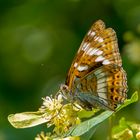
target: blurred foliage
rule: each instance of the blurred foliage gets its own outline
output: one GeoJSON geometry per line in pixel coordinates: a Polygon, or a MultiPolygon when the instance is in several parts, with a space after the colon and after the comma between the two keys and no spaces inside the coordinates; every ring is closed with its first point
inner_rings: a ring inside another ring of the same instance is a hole
{"type": "Polygon", "coordinates": [[[119,125],[114,126],[112,130],[112,138],[115,140],[119,140],[117,139],[122,140],[133,140],[137,139],[135,140],[140,140],[140,124],[138,124],[134,122],[130,122],[125,120],[126,119],[122,117],[119,121],[119,125]]]}
{"type": "MultiPolygon", "coordinates": [[[[109,26],[115,29],[118,37],[119,46],[123,61],[123,66],[127,72],[129,89],[128,97],[136,90],[140,91],[140,56],[139,58],[140,50],[140,0],[102,0],[98,1],[86,0],[62,0],[58,1],[52,0],[11,0],[0,0],[0,111],[0,140],[16,140],[33,139],[39,131],[44,129],[44,126],[30,129],[20,130],[13,129],[7,121],[7,115],[11,113],[37,109],[41,104],[40,98],[46,95],[52,94],[56,92],[60,84],[64,81],[72,60],[81,42],[83,37],[95,20],[101,19],[109,26]]],[[[121,116],[125,116],[127,120],[133,120],[139,122],[140,120],[139,102],[126,108],[116,116],[116,122],[121,116]]],[[[107,137],[108,133],[108,122],[106,121],[97,129],[101,130],[95,133],[94,139],[101,139],[107,137]]]]}

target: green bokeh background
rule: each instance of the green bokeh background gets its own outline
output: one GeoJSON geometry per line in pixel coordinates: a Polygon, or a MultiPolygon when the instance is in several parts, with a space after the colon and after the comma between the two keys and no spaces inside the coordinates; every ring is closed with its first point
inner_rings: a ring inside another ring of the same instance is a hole
{"type": "MultiPolygon", "coordinates": [[[[128,98],[135,90],[139,91],[140,83],[140,0],[56,0],[0,0],[0,140],[31,140],[41,131],[47,131],[46,125],[43,125],[26,129],[16,129],[11,126],[7,120],[7,116],[12,113],[28,111],[36,111],[41,106],[42,102],[41,98],[47,95],[54,94],[58,89],[60,84],[64,82],[68,70],[75,54],[85,34],[93,23],[100,18],[110,27],[114,28],[117,34],[119,46],[123,61],[123,65],[128,75],[128,83],[129,87],[128,98]]],[[[124,109],[120,112],[116,114],[115,122],[122,116],[126,117],[126,119],[140,123],[140,103],[138,102],[124,109]]],[[[99,139],[105,139],[108,134],[108,121],[104,121],[98,128],[93,138],[94,140],[99,139]]]]}

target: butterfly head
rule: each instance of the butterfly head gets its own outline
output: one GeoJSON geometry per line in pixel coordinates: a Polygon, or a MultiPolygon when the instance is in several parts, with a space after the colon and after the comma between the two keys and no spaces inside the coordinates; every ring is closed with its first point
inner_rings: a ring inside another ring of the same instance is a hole
{"type": "Polygon", "coordinates": [[[69,95],[71,95],[70,92],[70,91],[67,85],[63,84],[61,84],[60,87],[59,94],[60,94],[65,98],[63,99],[70,100],[68,99],[72,100],[72,96],[69,95]]]}
{"type": "Polygon", "coordinates": [[[70,92],[69,91],[69,90],[67,85],[63,84],[61,84],[60,87],[60,92],[64,95],[70,92]]]}

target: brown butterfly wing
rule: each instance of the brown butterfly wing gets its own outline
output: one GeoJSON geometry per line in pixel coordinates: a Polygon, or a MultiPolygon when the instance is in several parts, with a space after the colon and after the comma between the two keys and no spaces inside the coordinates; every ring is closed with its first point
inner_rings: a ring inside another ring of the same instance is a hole
{"type": "Polygon", "coordinates": [[[74,81],[76,78],[80,78],[84,76],[90,72],[91,71],[103,65],[114,64],[121,66],[122,64],[120,56],[118,49],[116,34],[114,30],[110,28],[107,28],[106,30],[104,22],[100,20],[96,21],[98,22],[95,22],[89,31],[86,35],[82,42],[78,51],[78,52],[75,57],[68,73],[66,81],[66,85],[71,89],[73,86],[74,81]]]}
{"type": "MultiPolygon", "coordinates": [[[[96,95],[96,102],[100,102],[96,105],[103,107],[104,108],[108,108],[114,111],[117,106],[117,104],[122,104],[127,97],[126,91],[127,93],[127,82],[126,73],[121,66],[111,65],[108,66],[104,66],[100,67],[95,70],[94,70],[85,76],[75,81],[75,88],[79,90],[78,91],[79,93],[90,94],[94,96],[93,98],[94,99],[89,102],[89,99],[83,99],[86,101],[82,102],[83,106],[87,106],[84,108],[88,108],[95,107],[94,98],[96,95]]],[[[82,101],[82,98],[81,99],[82,101]]]]}
{"type": "Polygon", "coordinates": [[[105,25],[103,21],[99,20],[95,22],[87,34],[82,42],[80,47],[74,59],[70,69],[67,76],[66,83],[66,84],[73,95],[73,96],[77,96],[77,91],[76,93],[77,89],[79,93],[85,93],[89,94],[90,92],[90,95],[85,97],[86,94],[77,97],[77,100],[80,100],[83,106],[88,106],[84,108],[90,108],[96,106],[95,104],[109,108],[112,110],[114,110],[118,103],[122,103],[126,98],[127,87],[127,83],[126,74],[122,67],[122,63],[118,47],[117,39],[115,31],[111,28],[105,28],[105,25]]]}

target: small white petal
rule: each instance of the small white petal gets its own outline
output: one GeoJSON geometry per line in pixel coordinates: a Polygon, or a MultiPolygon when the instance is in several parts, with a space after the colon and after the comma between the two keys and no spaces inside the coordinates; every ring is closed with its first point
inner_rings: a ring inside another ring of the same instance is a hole
{"type": "Polygon", "coordinates": [[[58,101],[62,101],[62,95],[60,93],[58,96],[58,100],[57,98],[58,101]]]}

